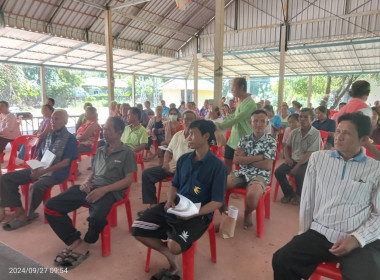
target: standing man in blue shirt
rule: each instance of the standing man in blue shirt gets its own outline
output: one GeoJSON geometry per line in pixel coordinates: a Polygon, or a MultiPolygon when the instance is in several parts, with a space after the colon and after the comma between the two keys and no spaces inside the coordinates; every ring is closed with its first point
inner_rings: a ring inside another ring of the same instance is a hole
{"type": "Polygon", "coordinates": [[[132,233],[136,239],[148,247],[152,248],[165,256],[169,262],[170,266],[169,270],[163,270],[154,276],[159,280],[165,272],[168,277],[178,277],[179,267],[177,260],[177,256],[191,247],[193,242],[199,239],[207,229],[212,220],[213,212],[223,205],[227,175],[227,170],[223,162],[219,159],[210,151],[209,147],[215,140],[215,126],[211,121],[201,120],[196,120],[190,124],[189,147],[196,150],[193,152],[187,153],[181,156],[178,161],[175,175],[169,192],[167,201],[145,211],[141,218],[135,221],[132,226],[132,233]],[[168,208],[175,207],[177,193],[186,197],[194,203],[201,203],[201,207],[198,214],[190,217],[184,218],[167,213],[168,208]]]}
{"type": "Polygon", "coordinates": [[[8,173],[2,177],[1,186],[2,207],[15,207],[15,214],[5,219],[3,229],[8,231],[17,229],[28,224],[32,220],[38,217],[38,214],[34,212],[43,200],[44,192],[50,187],[63,182],[68,178],[72,161],[78,158],[77,139],[67,130],[66,126],[68,119],[67,111],[59,109],[54,111],[51,118],[51,125],[53,131],[48,134],[42,143],[37,154],[37,159],[40,160],[47,150],[55,154],[55,158],[50,167],[43,169],[32,169],[30,168],[8,173]],[[27,213],[22,206],[18,189],[20,185],[24,185],[29,183],[34,181],[29,190],[29,206],[27,213]]]}

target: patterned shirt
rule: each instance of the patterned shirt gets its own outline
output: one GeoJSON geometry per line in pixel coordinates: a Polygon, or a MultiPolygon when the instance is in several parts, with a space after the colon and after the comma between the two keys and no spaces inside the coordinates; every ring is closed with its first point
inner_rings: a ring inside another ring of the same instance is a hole
{"type": "Polygon", "coordinates": [[[300,231],[304,232],[311,228],[323,235],[332,243],[344,237],[353,236],[357,239],[362,247],[380,238],[380,162],[366,156],[362,151],[356,156],[346,161],[337,150],[333,151],[326,151],[314,152],[310,157],[303,185],[300,209],[300,231]]]}
{"type": "MultiPolygon", "coordinates": [[[[256,142],[253,134],[243,136],[240,140],[238,147],[244,150],[247,156],[253,156],[263,154],[265,159],[270,159],[275,160],[276,152],[276,148],[277,144],[275,139],[269,135],[265,134],[256,142]]],[[[254,177],[259,176],[263,177],[267,183],[269,183],[270,175],[270,170],[266,170],[257,168],[250,164],[246,165],[240,165],[241,169],[233,171],[237,177],[241,176],[245,176],[247,182],[251,181],[254,177]]]]}

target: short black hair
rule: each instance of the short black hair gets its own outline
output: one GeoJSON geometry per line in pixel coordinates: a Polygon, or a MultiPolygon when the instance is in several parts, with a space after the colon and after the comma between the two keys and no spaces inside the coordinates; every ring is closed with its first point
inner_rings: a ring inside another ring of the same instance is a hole
{"type": "Polygon", "coordinates": [[[243,86],[243,90],[246,91],[247,91],[247,82],[245,78],[243,77],[240,77],[233,79],[238,82],[237,83],[238,88],[241,88],[239,87],[243,86]]]}
{"type": "Polygon", "coordinates": [[[263,110],[262,110],[258,109],[260,110],[256,110],[250,115],[252,116],[258,114],[265,114],[267,117],[267,113],[263,110]]]}
{"type": "Polygon", "coordinates": [[[293,105],[300,109],[302,106],[302,104],[295,100],[296,101],[292,101],[292,105],[293,105]]]}
{"type": "Polygon", "coordinates": [[[91,112],[89,113],[96,114],[97,114],[97,109],[96,108],[91,106],[87,106],[85,110],[87,110],[91,112]]]}
{"type": "Polygon", "coordinates": [[[119,117],[110,117],[109,116],[108,121],[112,121],[115,132],[124,131],[125,127],[125,124],[123,120],[119,117]]]}
{"type": "Polygon", "coordinates": [[[299,111],[301,112],[308,112],[310,117],[313,118],[314,118],[314,114],[313,109],[309,108],[304,108],[299,111]]]}
{"type": "Polygon", "coordinates": [[[210,146],[216,144],[215,132],[216,128],[215,124],[211,121],[205,120],[195,120],[190,124],[189,129],[196,128],[198,128],[201,133],[201,135],[204,135],[205,133],[209,133],[210,137],[208,139],[208,143],[210,146]]]}
{"type": "Polygon", "coordinates": [[[338,104],[340,105],[338,106],[342,105],[346,105],[347,103],[346,102],[342,102],[338,104]]]}
{"type": "Polygon", "coordinates": [[[146,104],[150,105],[150,101],[146,100],[145,103],[148,103],[146,104]]]}
{"type": "Polygon", "coordinates": [[[274,110],[272,105],[265,105],[263,108],[271,112],[273,113],[271,114],[274,114],[274,110]]]}
{"type": "Polygon", "coordinates": [[[326,113],[327,117],[329,117],[330,112],[329,111],[326,107],[321,105],[322,106],[318,106],[318,107],[314,109],[317,110],[317,108],[320,112],[325,113],[326,113]]]}
{"type": "Polygon", "coordinates": [[[8,109],[9,107],[9,103],[7,101],[1,100],[3,101],[0,101],[1,104],[4,104],[8,109]]]}
{"type": "Polygon", "coordinates": [[[354,124],[358,133],[358,135],[359,139],[365,136],[370,136],[372,132],[372,128],[371,119],[367,116],[365,115],[361,112],[357,112],[353,113],[349,113],[341,115],[338,120],[338,124],[343,121],[349,121],[354,124]]]}
{"type": "Polygon", "coordinates": [[[287,119],[288,120],[291,118],[293,118],[297,121],[299,121],[299,114],[297,113],[292,113],[294,114],[290,114],[287,119]]]}
{"type": "Polygon", "coordinates": [[[48,98],[49,102],[50,100],[52,104],[55,105],[55,100],[52,98],[48,98]]]}
{"type": "Polygon", "coordinates": [[[138,116],[139,121],[141,117],[141,111],[136,107],[132,107],[128,110],[133,111],[131,112],[135,115],[139,115],[138,116]]]}
{"type": "Polygon", "coordinates": [[[370,91],[370,83],[364,80],[358,80],[352,84],[350,92],[351,97],[360,98],[364,96],[369,95],[370,91]]]}

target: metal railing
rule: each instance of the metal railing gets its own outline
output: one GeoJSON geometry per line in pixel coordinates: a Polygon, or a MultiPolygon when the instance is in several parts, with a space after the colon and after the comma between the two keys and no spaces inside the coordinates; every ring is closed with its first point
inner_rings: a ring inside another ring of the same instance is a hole
{"type": "MultiPolygon", "coordinates": [[[[38,116],[38,117],[25,118],[21,118],[19,117],[18,119],[20,123],[20,130],[22,135],[30,135],[34,133],[34,131],[38,130],[41,122],[42,122],[43,118],[42,116],[38,116]]],[[[75,132],[75,130],[76,124],[80,116],[81,115],[69,115],[68,123],[66,126],[69,131],[73,133],[75,132]]]]}

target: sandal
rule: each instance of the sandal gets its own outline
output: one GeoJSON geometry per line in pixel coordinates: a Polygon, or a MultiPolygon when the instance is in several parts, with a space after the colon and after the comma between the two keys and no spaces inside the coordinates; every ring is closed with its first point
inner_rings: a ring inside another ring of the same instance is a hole
{"type": "Polygon", "coordinates": [[[181,279],[179,275],[170,273],[168,270],[166,270],[162,278],[160,279],[163,280],[179,280],[181,279]]]}
{"type": "Polygon", "coordinates": [[[69,270],[70,270],[76,267],[89,257],[90,253],[88,250],[85,254],[82,254],[71,251],[64,259],[62,263],[61,262],[60,267],[66,268],[69,270]]]}
{"type": "Polygon", "coordinates": [[[3,229],[7,231],[12,231],[27,225],[31,222],[27,221],[22,221],[16,218],[6,223],[3,227],[3,229]]]}
{"type": "Polygon", "coordinates": [[[155,274],[149,279],[151,280],[161,280],[162,278],[168,270],[166,269],[162,269],[162,270],[155,274]]]}
{"type": "Polygon", "coordinates": [[[54,260],[55,267],[56,266],[60,266],[64,261],[67,256],[71,253],[71,249],[67,248],[63,249],[60,253],[58,253],[54,260]]]}

